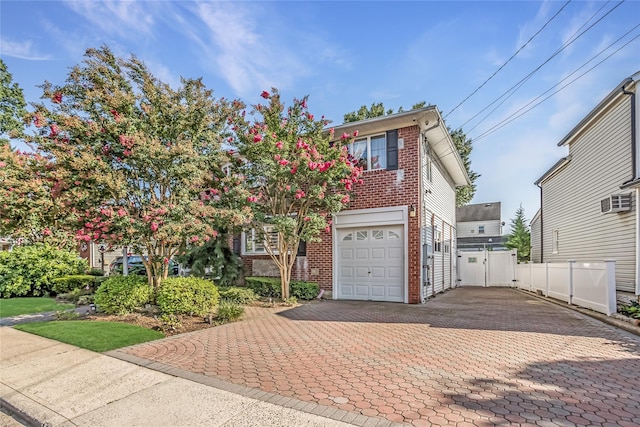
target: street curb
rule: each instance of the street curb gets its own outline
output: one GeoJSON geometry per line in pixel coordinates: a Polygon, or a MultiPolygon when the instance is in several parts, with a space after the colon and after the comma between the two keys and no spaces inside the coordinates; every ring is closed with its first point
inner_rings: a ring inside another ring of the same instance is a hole
{"type": "Polygon", "coordinates": [[[19,409],[9,403],[3,398],[0,397],[0,409],[5,413],[12,417],[16,421],[28,427],[43,427],[43,424],[39,422],[35,419],[19,409]]]}
{"type": "Polygon", "coordinates": [[[517,291],[538,299],[544,301],[578,312],[607,324],[618,328],[635,335],[640,336],[640,325],[635,325],[627,321],[618,319],[614,317],[605,315],[586,308],[580,307],[575,305],[571,305],[565,302],[549,297],[538,295],[538,294],[521,289],[513,288],[517,291]]]}

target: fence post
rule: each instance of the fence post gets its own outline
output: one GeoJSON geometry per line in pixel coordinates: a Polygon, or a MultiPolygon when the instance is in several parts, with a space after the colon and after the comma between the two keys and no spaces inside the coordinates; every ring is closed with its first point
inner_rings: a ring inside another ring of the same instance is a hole
{"type": "Polygon", "coordinates": [[[546,262],[545,263],[545,278],[546,282],[545,289],[545,296],[548,297],[549,295],[549,261],[548,261],[546,262]]]}
{"type": "Polygon", "coordinates": [[[568,260],[568,274],[569,278],[568,289],[568,304],[572,306],[572,300],[574,287],[573,276],[573,268],[575,261],[576,260],[568,260]]]}
{"type": "Polygon", "coordinates": [[[616,290],[615,269],[615,265],[616,261],[612,259],[606,259],[604,260],[606,268],[605,272],[606,284],[606,314],[609,316],[617,311],[616,304],[616,290]]]}

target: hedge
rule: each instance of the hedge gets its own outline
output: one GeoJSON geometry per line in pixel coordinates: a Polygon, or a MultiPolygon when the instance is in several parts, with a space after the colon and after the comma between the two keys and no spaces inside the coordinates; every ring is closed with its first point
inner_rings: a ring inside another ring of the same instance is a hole
{"type": "MultiPolygon", "coordinates": [[[[252,289],[256,294],[265,297],[281,298],[281,282],[280,278],[270,277],[265,277],[252,276],[248,277],[245,277],[245,282],[248,288],[252,289]]],[[[301,300],[312,300],[319,294],[320,288],[318,284],[313,282],[299,281],[290,281],[290,295],[301,300]]]]}

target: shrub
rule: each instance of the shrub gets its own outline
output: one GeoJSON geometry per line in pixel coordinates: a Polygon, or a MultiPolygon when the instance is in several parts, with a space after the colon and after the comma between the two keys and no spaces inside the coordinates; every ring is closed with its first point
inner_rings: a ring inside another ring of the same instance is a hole
{"type": "Polygon", "coordinates": [[[151,301],[153,294],[153,289],[148,283],[145,277],[135,276],[114,276],[104,281],[97,290],[95,296],[95,302],[98,306],[100,310],[108,314],[116,314],[120,315],[129,313],[151,301]]]}
{"type": "Polygon", "coordinates": [[[226,301],[238,304],[247,304],[254,301],[258,299],[258,297],[252,289],[248,288],[232,287],[227,288],[219,288],[220,296],[221,300],[226,300],[226,301]]]}
{"type": "Polygon", "coordinates": [[[63,311],[56,311],[55,316],[56,320],[62,321],[65,320],[77,320],[80,318],[80,314],[74,311],[67,311],[61,310],[63,311]]]}
{"type": "Polygon", "coordinates": [[[243,315],[244,311],[244,307],[243,307],[237,303],[227,300],[222,299],[218,307],[217,315],[217,319],[222,322],[228,322],[236,320],[243,315]]]}
{"type": "Polygon", "coordinates": [[[290,284],[290,294],[298,299],[303,300],[311,300],[317,297],[319,293],[320,289],[319,285],[313,282],[297,281],[292,281],[290,284]]]}
{"type": "Polygon", "coordinates": [[[640,319],[640,303],[637,301],[632,301],[627,304],[620,304],[617,311],[629,317],[636,319],[640,319]]]}
{"type": "Polygon", "coordinates": [[[90,290],[96,288],[96,284],[99,280],[96,276],[88,275],[71,275],[53,279],[52,292],[56,294],[66,293],[78,289],[86,289],[90,290]]]}
{"type": "Polygon", "coordinates": [[[6,298],[14,296],[35,296],[48,295],[53,289],[54,279],[65,276],[82,274],[87,268],[87,261],[82,259],[74,252],[58,249],[46,244],[35,244],[24,246],[17,246],[11,251],[0,252],[0,297],[6,298]]]}
{"type": "Polygon", "coordinates": [[[103,270],[99,268],[91,268],[87,273],[87,274],[92,276],[101,277],[105,275],[103,270]]]}
{"type": "MultiPolygon", "coordinates": [[[[281,298],[281,282],[280,278],[266,277],[246,277],[245,280],[247,287],[253,290],[258,295],[265,297],[270,297],[281,298]]],[[[290,281],[290,295],[302,300],[313,300],[319,293],[319,287],[318,283],[299,281],[290,281]]]]}
{"type": "Polygon", "coordinates": [[[213,282],[203,279],[192,277],[178,277],[174,278],[167,278],[161,282],[156,299],[156,301],[163,315],[191,315],[204,316],[211,315],[214,311],[220,299],[220,296],[217,288],[213,282]]]}
{"type": "Polygon", "coordinates": [[[281,284],[280,278],[270,277],[258,277],[254,276],[252,277],[246,277],[245,282],[248,288],[252,289],[256,294],[262,297],[270,297],[281,298],[281,284]]]}

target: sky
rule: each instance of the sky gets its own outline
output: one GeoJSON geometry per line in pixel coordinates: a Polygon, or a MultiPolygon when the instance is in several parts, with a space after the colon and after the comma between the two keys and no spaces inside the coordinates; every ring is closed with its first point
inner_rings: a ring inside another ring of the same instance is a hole
{"type": "Polygon", "coordinates": [[[539,208],[539,190],[533,183],[568,151],[556,144],[590,111],[623,80],[640,70],[640,1],[371,1],[338,2],[320,1],[23,1],[0,1],[0,56],[25,94],[26,102],[37,102],[42,92],[37,86],[46,81],[62,85],[71,66],[81,63],[85,49],[107,45],[119,56],[137,55],[163,81],[177,87],[181,77],[201,78],[216,97],[237,98],[252,106],[260,102],[260,92],[276,86],[285,102],[308,95],[309,111],[318,117],[324,115],[336,125],[343,123],[344,114],[381,101],[387,109],[408,108],[421,101],[438,106],[450,128],[461,128],[473,142],[472,169],[480,174],[473,203],[502,202],[502,220],[509,224],[520,204],[529,221],[539,208]]]}

